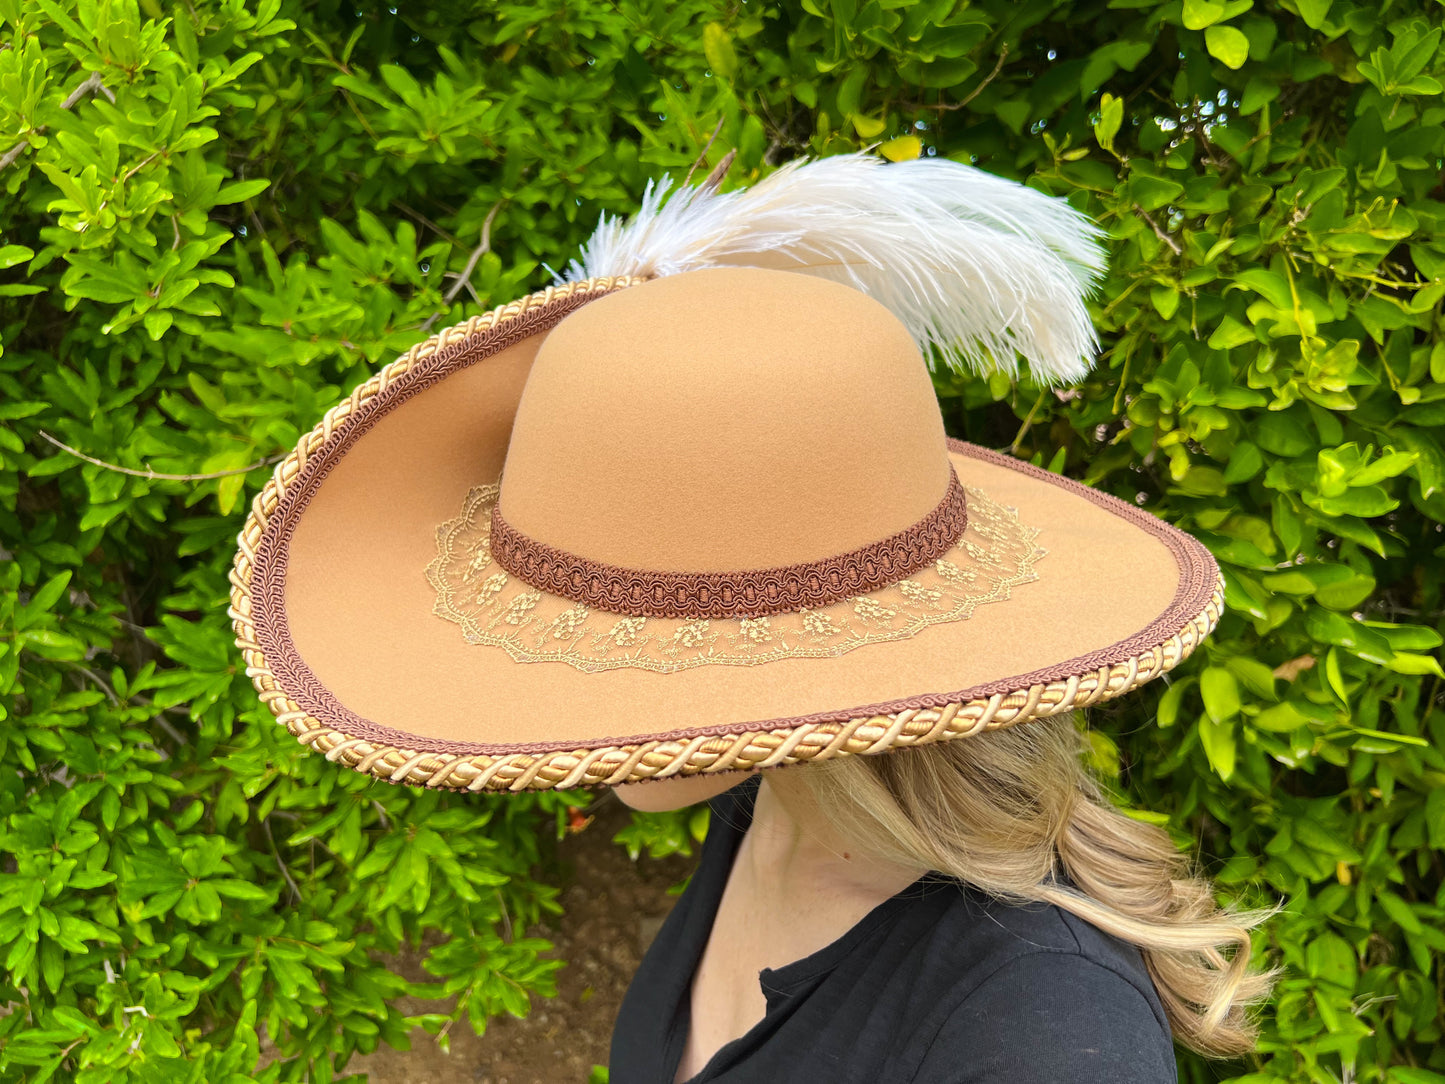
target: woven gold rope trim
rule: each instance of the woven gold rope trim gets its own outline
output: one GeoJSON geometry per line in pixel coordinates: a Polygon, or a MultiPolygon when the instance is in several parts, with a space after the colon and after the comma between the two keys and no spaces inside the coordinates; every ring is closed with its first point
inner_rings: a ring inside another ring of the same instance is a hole
{"type": "Polygon", "coordinates": [[[1085,707],[1117,697],[1175,667],[1213,630],[1223,609],[1222,579],[1206,610],[1163,644],[1128,660],[1083,675],[933,709],[909,709],[894,714],[855,718],[844,723],[806,724],[787,729],[603,747],[498,756],[437,754],[381,745],[347,735],[314,720],[274,685],[261,697],[297,740],[335,762],[392,782],[466,791],[524,791],[618,784],[683,775],[764,768],[852,754],[860,755],[972,735],[1016,723],[1085,707]]]}
{"type": "Polygon", "coordinates": [[[617,784],[691,774],[748,770],[880,751],[973,735],[1019,722],[1090,706],[1119,696],[1180,664],[1215,627],[1224,608],[1222,576],[1204,610],[1162,644],[1128,659],[1059,681],[1042,683],[969,701],[827,723],[806,723],[786,728],[643,742],[636,744],[501,755],[419,752],[351,736],[313,718],[282,690],[259,645],[251,615],[250,585],[256,551],[268,521],[308,461],[346,418],[419,362],[444,349],[565,297],[634,285],[639,279],[603,278],[549,288],[445,330],[412,348],[338,403],[280,464],[255,500],[241,533],[230,578],[232,585],[230,615],[248,673],[263,703],[298,741],[332,761],[388,781],[449,790],[514,792],[617,784]]]}

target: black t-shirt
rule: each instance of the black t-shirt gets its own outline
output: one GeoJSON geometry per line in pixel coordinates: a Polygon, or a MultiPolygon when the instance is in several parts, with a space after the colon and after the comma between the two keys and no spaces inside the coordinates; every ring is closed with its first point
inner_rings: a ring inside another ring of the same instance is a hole
{"type": "MultiPolygon", "coordinates": [[[[759,972],[767,1013],[748,1033],[723,1047],[689,1084],[1126,1084],[1168,1084],[1177,1080],[1170,1034],[1163,1010],[1137,950],[1054,906],[1004,904],[942,875],[929,875],[877,907],[837,941],[787,966],[759,972]]],[[[758,781],[756,776],[712,801],[711,824],[696,873],[638,968],[614,1027],[610,1057],[610,1084],[672,1084],[689,1030],[691,980],[708,938],[737,848],[751,819],[758,781]]]]}

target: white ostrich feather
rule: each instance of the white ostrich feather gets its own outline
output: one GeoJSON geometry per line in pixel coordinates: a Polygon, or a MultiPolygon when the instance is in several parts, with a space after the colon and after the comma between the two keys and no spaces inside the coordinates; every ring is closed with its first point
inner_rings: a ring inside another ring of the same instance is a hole
{"type": "Polygon", "coordinates": [[[750,188],[723,193],[704,185],[672,191],[671,178],[648,184],[638,212],[628,223],[605,215],[564,280],[604,276],[659,276],[726,265],[762,266],[817,274],[858,288],[887,306],[909,329],[926,354],[935,354],[951,368],[1016,373],[1020,354],[1038,381],[1052,386],[1081,379],[1089,372],[1098,343],[1085,303],[1104,272],[1103,231],[1065,201],[961,163],[929,158],[893,163],[862,153],[787,163],[750,188]]]}

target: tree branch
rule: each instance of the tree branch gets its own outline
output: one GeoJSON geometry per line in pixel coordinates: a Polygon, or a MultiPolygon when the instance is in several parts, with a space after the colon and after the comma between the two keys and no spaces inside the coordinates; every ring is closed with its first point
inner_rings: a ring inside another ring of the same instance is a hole
{"type": "Polygon", "coordinates": [[[297,885],[280,855],[269,824],[269,818],[263,817],[261,822],[274,857],[277,862],[279,869],[292,892],[296,902],[301,902],[303,897],[297,885]]]}
{"type": "Polygon", "coordinates": [[[97,92],[103,93],[112,104],[115,102],[115,96],[103,83],[99,72],[92,72],[90,76],[71,93],[61,104],[61,109],[70,110],[86,93],[97,92]]]}
{"type": "Polygon", "coordinates": [[[176,742],[178,746],[184,747],[189,744],[187,739],[159,712],[151,717],[150,722],[154,723],[176,742]]]}
{"type": "Polygon", "coordinates": [[[179,474],[129,468],[101,460],[88,455],[52,436],[43,430],[37,430],[39,436],[64,451],[84,461],[118,473],[150,480],[189,481],[211,480],[246,473],[274,463],[284,458],[284,452],[241,468],[205,473],[179,474]]]}
{"type": "Polygon", "coordinates": [[[121,181],[122,185],[129,181],[132,176],[160,155],[160,151],[155,151],[129,170],[122,176],[121,181]]]}
{"type": "Polygon", "coordinates": [[[490,210],[483,223],[481,241],[472,251],[466,264],[456,281],[444,296],[443,307],[431,315],[421,326],[421,331],[425,334],[440,316],[448,310],[455,299],[464,288],[470,288],[470,278],[481,256],[490,250],[490,235],[493,222],[504,201],[499,200],[490,210]]]}
{"type": "Polygon", "coordinates": [[[1150,215],[1135,203],[1133,210],[1151,227],[1158,238],[1172,249],[1176,255],[1183,255],[1182,247],[1174,239],[1161,229],[1150,215]]]}
{"type": "Polygon", "coordinates": [[[1005,42],[1000,48],[1000,52],[994,68],[966,97],[955,103],[942,103],[934,104],[916,103],[914,108],[930,109],[941,112],[954,111],[965,107],[988,85],[997,77],[1008,55],[1008,46],[1005,42]]]}
{"type": "Polygon", "coordinates": [[[420,212],[397,200],[394,205],[404,213],[419,223],[429,228],[451,244],[457,247],[462,247],[462,242],[450,233],[443,229],[420,212]]]}
{"type": "Polygon", "coordinates": [[[725,121],[726,116],[720,118],[712,133],[685,176],[680,187],[684,189],[688,186],[691,177],[698,167],[705,161],[707,153],[718,136],[725,121]]]}
{"type": "MultiPolygon", "coordinates": [[[[115,95],[103,84],[99,72],[92,72],[61,104],[60,108],[69,111],[87,93],[98,92],[104,94],[110,102],[115,103],[115,95]]],[[[22,139],[0,158],[0,171],[9,166],[21,155],[29,143],[27,139],[22,139]]],[[[37,134],[45,130],[45,125],[33,129],[37,134]]]]}
{"type": "Polygon", "coordinates": [[[12,164],[29,145],[28,140],[22,140],[15,145],[4,155],[0,157],[0,171],[12,164]]]}

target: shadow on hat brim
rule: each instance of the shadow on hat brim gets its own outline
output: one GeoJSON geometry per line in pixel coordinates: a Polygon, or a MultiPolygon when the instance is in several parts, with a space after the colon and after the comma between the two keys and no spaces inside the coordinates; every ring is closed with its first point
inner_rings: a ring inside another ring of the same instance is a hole
{"type": "Polygon", "coordinates": [[[471,488],[500,477],[516,408],[537,348],[549,330],[586,302],[641,280],[619,279],[567,284],[500,308],[430,338],[353,391],[287,457],[255,500],[233,566],[231,615],[249,675],[266,705],[299,741],[340,764],[392,781],[463,790],[558,789],[783,765],[957,738],[1115,698],[1179,664],[1213,628],[1223,607],[1223,583],[1215,560],[1197,540],[1131,505],[1004,455],[951,440],[949,454],[959,477],[1039,530],[1037,576],[959,621],[931,626],[908,638],[859,647],[836,657],[782,659],[755,665],[709,665],[667,674],[627,668],[587,673],[561,662],[518,662],[496,646],[467,643],[456,626],[432,613],[436,595],[424,572],[436,551],[438,526],[455,515],[471,488]]]}

